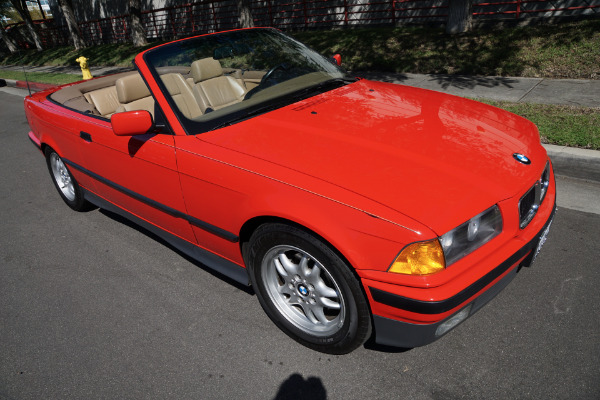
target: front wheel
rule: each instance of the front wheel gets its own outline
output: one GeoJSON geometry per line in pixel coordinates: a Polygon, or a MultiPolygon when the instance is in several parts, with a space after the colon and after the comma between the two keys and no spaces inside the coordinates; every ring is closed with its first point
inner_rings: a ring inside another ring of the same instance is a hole
{"type": "Polygon", "coordinates": [[[328,246],[305,230],[282,224],[269,224],[259,227],[252,237],[249,244],[249,266],[252,283],[262,307],[275,324],[291,337],[300,343],[317,351],[334,354],[347,354],[364,343],[371,333],[370,312],[359,283],[343,260],[328,246]]]}
{"type": "Polygon", "coordinates": [[[77,182],[74,178],[61,158],[52,148],[48,147],[45,152],[48,169],[54,184],[65,203],[71,208],[76,211],[84,211],[92,208],[91,204],[84,199],[83,192],[77,182]]]}

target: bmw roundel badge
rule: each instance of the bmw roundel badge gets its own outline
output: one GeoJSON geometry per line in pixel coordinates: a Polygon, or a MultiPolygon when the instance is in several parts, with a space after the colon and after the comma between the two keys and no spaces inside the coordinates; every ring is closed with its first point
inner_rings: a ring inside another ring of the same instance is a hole
{"type": "Polygon", "coordinates": [[[299,285],[301,286],[298,286],[298,291],[299,291],[301,295],[306,296],[310,293],[309,292],[307,288],[303,285],[299,285]]]}
{"type": "Polygon", "coordinates": [[[516,160],[523,164],[528,165],[531,163],[531,160],[526,156],[522,154],[518,153],[514,153],[513,156],[516,160]]]}

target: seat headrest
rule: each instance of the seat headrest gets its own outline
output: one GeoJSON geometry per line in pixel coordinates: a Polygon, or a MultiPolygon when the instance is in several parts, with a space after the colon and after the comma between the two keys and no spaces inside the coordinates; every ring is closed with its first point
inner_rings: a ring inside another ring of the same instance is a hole
{"type": "Polygon", "coordinates": [[[120,103],[125,104],[150,96],[150,93],[140,74],[134,74],[118,79],[116,83],[117,96],[120,103]]]}
{"type": "Polygon", "coordinates": [[[224,74],[221,65],[219,61],[212,58],[205,58],[193,62],[191,66],[191,73],[195,83],[218,77],[224,74]]]}
{"type": "Polygon", "coordinates": [[[180,85],[180,79],[184,79],[179,74],[171,73],[161,75],[161,78],[168,91],[171,96],[175,96],[176,95],[181,94],[182,91],[180,85]]]}

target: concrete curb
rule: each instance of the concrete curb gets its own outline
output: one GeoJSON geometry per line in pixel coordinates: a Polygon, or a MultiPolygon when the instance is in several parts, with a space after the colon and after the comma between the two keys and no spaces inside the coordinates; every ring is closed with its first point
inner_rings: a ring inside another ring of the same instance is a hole
{"type": "Polygon", "coordinates": [[[53,88],[60,85],[53,84],[49,84],[36,82],[30,82],[18,80],[4,79],[0,79],[0,87],[5,86],[11,87],[22,88],[27,89],[29,83],[30,91],[35,92],[45,90],[53,88]],[[1,83],[4,82],[4,84],[1,83]]]}
{"type": "Polygon", "coordinates": [[[544,144],[545,147],[552,161],[556,175],[571,177],[591,181],[600,182],[600,151],[575,148],[563,146],[544,144]]]}

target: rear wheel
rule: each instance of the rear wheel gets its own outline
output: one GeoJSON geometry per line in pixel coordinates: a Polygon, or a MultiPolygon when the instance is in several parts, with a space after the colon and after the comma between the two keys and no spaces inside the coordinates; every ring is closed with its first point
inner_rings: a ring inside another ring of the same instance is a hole
{"type": "Polygon", "coordinates": [[[285,224],[270,224],[259,227],[252,237],[249,244],[249,264],[252,283],[261,305],[275,324],[291,337],[306,346],[321,352],[336,354],[348,353],[364,343],[371,331],[370,312],[359,283],[343,260],[328,246],[306,231],[285,224]]]}
{"type": "Polygon", "coordinates": [[[53,182],[61,197],[68,206],[74,210],[79,211],[84,211],[92,208],[90,203],[89,203],[84,199],[82,190],[61,158],[52,148],[48,147],[45,152],[47,164],[53,182]]]}

